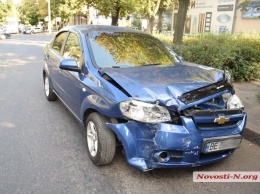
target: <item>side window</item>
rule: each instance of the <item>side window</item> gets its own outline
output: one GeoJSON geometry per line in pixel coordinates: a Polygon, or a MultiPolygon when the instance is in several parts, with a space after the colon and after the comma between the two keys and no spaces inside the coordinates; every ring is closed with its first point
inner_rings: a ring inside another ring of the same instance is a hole
{"type": "Polygon", "coordinates": [[[64,39],[65,39],[67,32],[64,32],[60,34],[56,37],[55,38],[53,43],[53,47],[52,48],[58,52],[59,53],[60,53],[64,39]]]}
{"type": "Polygon", "coordinates": [[[76,59],[77,62],[79,66],[82,66],[82,54],[78,37],[76,34],[72,33],[70,33],[67,40],[65,44],[63,56],[65,57],[63,58],[71,58],[76,59]]]}

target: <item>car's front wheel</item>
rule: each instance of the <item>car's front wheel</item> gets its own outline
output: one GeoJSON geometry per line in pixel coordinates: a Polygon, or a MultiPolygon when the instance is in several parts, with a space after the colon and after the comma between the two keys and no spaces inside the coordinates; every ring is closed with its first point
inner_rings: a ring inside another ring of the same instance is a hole
{"type": "Polygon", "coordinates": [[[55,101],[57,98],[58,97],[54,94],[56,93],[53,93],[51,88],[50,85],[49,79],[47,75],[44,75],[44,83],[45,95],[48,101],[55,101]]]}
{"type": "Polygon", "coordinates": [[[88,154],[92,162],[97,165],[103,165],[111,163],[114,157],[116,148],[116,141],[115,134],[104,124],[109,121],[108,120],[107,118],[95,112],[90,114],[87,119],[86,126],[86,127],[88,154]]]}

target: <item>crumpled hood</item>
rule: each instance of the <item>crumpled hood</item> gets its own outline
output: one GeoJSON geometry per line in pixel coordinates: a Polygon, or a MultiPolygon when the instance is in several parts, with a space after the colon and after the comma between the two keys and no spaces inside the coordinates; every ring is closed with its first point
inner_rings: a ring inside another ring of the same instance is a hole
{"type": "Polygon", "coordinates": [[[149,102],[154,102],[158,100],[167,106],[175,105],[179,104],[179,100],[177,100],[178,97],[187,92],[203,87],[221,80],[223,79],[223,71],[208,67],[194,64],[186,62],[176,63],[171,66],[146,66],[126,68],[102,68],[102,75],[106,74],[110,77],[135,99],[144,101],[149,102]]]}

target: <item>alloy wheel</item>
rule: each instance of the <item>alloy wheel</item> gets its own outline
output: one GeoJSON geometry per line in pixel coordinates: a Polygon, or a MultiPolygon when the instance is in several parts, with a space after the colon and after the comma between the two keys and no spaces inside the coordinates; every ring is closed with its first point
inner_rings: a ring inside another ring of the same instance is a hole
{"type": "Polygon", "coordinates": [[[49,88],[49,81],[47,75],[45,78],[45,92],[46,96],[49,96],[50,91],[49,88]]]}
{"type": "Polygon", "coordinates": [[[98,147],[98,136],[95,124],[91,121],[88,123],[87,130],[87,142],[89,151],[91,155],[91,156],[95,157],[97,155],[98,147]]]}

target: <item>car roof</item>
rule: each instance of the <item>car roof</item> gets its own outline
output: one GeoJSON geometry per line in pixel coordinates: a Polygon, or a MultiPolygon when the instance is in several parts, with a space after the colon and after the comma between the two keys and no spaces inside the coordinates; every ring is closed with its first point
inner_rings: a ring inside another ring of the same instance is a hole
{"type": "Polygon", "coordinates": [[[128,27],[122,27],[106,25],[83,25],[79,26],[71,26],[65,27],[64,31],[65,30],[70,30],[70,29],[79,31],[84,34],[88,34],[88,32],[112,32],[110,33],[117,32],[128,32],[144,34],[149,34],[142,31],[133,29],[128,27]]]}

